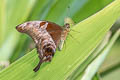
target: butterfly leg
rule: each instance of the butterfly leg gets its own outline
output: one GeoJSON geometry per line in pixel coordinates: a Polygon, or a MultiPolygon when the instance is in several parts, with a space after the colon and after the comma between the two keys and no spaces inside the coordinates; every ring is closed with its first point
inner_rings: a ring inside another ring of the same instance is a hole
{"type": "Polygon", "coordinates": [[[40,60],[38,64],[33,70],[33,71],[37,72],[40,68],[41,64],[45,61],[43,61],[43,57],[39,52],[38,50],[38,52],[39,56],[38,56],[40,60]]]}
{"type": "Polygon", "coordinates": [[[40,55],[38,56],[40,60],[38,64],[33,70],[33,71],[37,72],[40,68],[41,64],[44,62],[43,59],[44,56],[42,54],[44,53],[42,53],[40,45],[38,45],[40,44],[36,45],[37,51],[37,53],[40,55]]]}
{"type": "Polygon", "coordinates": [[[43,60],[41,59],[38,64],[33,70],[33,71],[37,72],[40,68],[40,66],[43,62],[43,60]]]}
{"type": "Polygon", "coordinates": [[[59,51],[61,51],[63,47],[64,43],[64,41],[65,40],[61,39],[58,47],[59,51]]]}

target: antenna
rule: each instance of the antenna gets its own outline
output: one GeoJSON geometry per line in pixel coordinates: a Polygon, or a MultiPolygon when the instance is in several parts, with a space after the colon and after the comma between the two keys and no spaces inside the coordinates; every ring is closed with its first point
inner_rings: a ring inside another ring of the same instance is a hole
{"type": "Polygon", "coordinates": [[[67,17],[70,17],[70,5],[68,5],[67,10],[67,17]]]}

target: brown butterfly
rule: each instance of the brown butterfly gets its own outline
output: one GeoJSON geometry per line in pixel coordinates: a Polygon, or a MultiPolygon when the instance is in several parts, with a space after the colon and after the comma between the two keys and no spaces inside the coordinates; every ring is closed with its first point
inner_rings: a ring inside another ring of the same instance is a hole
{"type": "Polygon", "coordinates": [[[43,62],[47,62],[48,61],[50,62],[56,51],[56,48],[59,48],[61,50],[62,47],[64,43],[64,39],[65,40],[67,35],[70,30],[70,26],[67,22],[63,27],[56,24],[52,22],[44,21],[28,21],[30,22],[26,22],[17,26],[16,28],[19,32],[28,34],[33,40],[35,43],[37,49],[38,55],[39,53],[39,58],[40,60],[38,64],[33,70],[36,72],[39,70],[40,66],[43,62]]]}

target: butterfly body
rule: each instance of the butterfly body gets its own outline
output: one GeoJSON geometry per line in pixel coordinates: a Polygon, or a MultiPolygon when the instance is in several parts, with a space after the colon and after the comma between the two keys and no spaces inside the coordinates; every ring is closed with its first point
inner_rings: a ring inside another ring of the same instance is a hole
{"type": "Polygon", "coordinates": [[[52,22],[44,21],[28,21],[30,22],[26,22],[17,26],[16,28],[19,32],[28,34],[33,40],[35,43],[37,50],[37,51],[39,55],[40,61],[39,63],[34,69],[35,72],[39,70],[40,66],[43,62],[49,61],[50,62],[56,51],[56,49],[60,44],[60,42],[66,39],[67,34],[69,31],[69,24],[65,24],[65,26],[64,24],[65,28],[63,28],[60,26],[52,22]]]}

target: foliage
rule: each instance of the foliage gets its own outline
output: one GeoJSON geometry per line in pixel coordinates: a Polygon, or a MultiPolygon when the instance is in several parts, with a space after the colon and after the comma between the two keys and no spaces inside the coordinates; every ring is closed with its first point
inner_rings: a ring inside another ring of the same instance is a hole
{"type": "MultiPolygon", "coordinates": [[[[97,65],[95,61],[97,58],[104,54],[104,53],[100,52],[106,50],[105,46],[106,46],[114,42],[111,41],[107,43],[101,48],[98,46],[108,31],[119,17],[120,17],[120,8],[119,3],[120,5],[120,0],[117,0],[112,2],[112,0],[106,1],[107,0],[102,0],[98,2],[98,0],[44,0],[17,0],[19,1],[13,0],[0,0],[0,33],[1,31],[0,38],[0,64],[1,66],[1,62],[9,62],[9,60],[12,64],[9,67],[5,69],[0,72],[0,80],[22,80],[37,80],[41,79],[48,80],[60,80],[67,79],[71,80],[75,79],[78,80],[82,79],[84,80],[83,76],[85,76],[85,69],[87,70],[91,64],[97,65]],[[25,21],[30,20],[45,20],[52,21],[60,25],[63,25],[64,21],[64,17],[68,16],[72,18],[76,23],[77,24],[71,27],[71,32],[70,32],[66,41],[66,45],[62,51],[57,51],[51,63],[43,63],[39,71],[35,73],[33,69],[37,64],[39,60],[35,49],[27,53],[30,45],[30,40],[27,36],[22,34],[22,35],[15,30],[15,26],[25,21]],[[105,6],[109,3],[111,3],[107,6],[105,6]],[[81,22],[79,21],[84,20],[81,22]],[[73,37],[69,36],[72,35],[73,37]],[[28,53],[25,55],[23,54],[28,53]],[[23,56],[22,58],[19,57],[23,56]],[[19,60],[16,59],[20,58],[19,60]]],[[[100,79],[96,75],[98,75],[98,72],[95,76],[94,75],[90,76],[84,77],[89,79],[93,76],[95,80],[100,79]]],[[[104,58],[100,58],[98,62],[99,68],[104,59],[104,58]]],[[[93,72],[94,74],[98,71],[99,73],[98,68],[93,72]]],[[[113,37],[112,39],[116,39],[119,37],[118,36],[115,38],[113,37]]],[[[112,46],[108,48],[110,50],[112,46]]],[[[106,58],[106,55],[102,56],[106,58]]],[[[89,71],[87,74],[90,73],[89,71]]],[[[104,73],[103,71],[102,74],[104,73]]]]}

